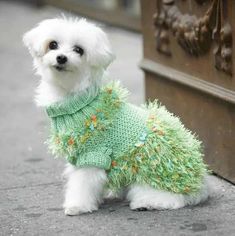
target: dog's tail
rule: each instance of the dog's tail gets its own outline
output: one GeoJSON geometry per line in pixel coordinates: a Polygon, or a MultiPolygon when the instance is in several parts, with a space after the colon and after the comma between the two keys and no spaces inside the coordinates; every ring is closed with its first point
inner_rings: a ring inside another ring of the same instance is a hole
{"type": "Polygon", "coordinates": [[[204,180],[201,188],[198,194],[190,195],[184,195],[185,205],[196,205],[204,202],[210,198],[216,196],[217,188],[216,183],[215,176],[210,175],[206,175],[204,178],[204,180]]]}

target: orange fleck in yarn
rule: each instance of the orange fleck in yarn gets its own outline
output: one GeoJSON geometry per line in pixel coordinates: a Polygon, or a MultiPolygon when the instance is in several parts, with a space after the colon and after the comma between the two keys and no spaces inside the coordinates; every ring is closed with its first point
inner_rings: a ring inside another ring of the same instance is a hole
{"type": "Polygon", "coordinates": [[[96,121],[97,119],[96,115],[92,115],[91,118],[92,121],[96,121]]]}
{"type": "Polygon", "coordinates": [[[111,167],[117,166],[117,162],[116,161],[112,161],[111,165],[113,166],[111,167]]]}
{"type": "Polygon", "coordinates": [[[73,145],[74,143],[74,139],[70,138],[68,141],[69,146],[70,145],[73,145]]]}

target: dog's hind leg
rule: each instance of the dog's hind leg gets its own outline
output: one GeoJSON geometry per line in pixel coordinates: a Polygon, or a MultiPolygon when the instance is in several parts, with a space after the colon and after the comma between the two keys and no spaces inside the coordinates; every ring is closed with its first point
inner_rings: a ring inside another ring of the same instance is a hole
{"type": "Polygon", "coordinates": [[[171,209],[169,210],[181,208],[187,205],[195,205],[206,200],[208,198],[209,194],[206,185],[203,185],[201,190],[195,195],[186,195],[174,193],[169,192],[161,190],[158,190],[146,185],[141,185],[135,184],[131,186],[127,194],[127,198],[130,202],[130,208],[134,210],[143,209],[156,209],[158,210],[171,209]]]}
{"type": "Polygon", "coordinates": [[[130,208],[133,210],[143,209],[145,208],[150,210],[151,209],[156,209],[160,210],[167,209],[175,209],[180,208],[185,206],[184,198],[182,194],[176,194],[160,190],[158,190],[146,185],[138,185],[136,184],[131,186],[129,192],[128,190],[127,198],[130,202],[130,208]]]}

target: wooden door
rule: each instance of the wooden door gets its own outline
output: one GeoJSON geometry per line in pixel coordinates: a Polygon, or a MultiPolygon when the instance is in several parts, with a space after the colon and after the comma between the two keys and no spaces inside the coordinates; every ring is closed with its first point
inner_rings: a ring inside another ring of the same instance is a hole
{"type": "Polygon", "coordinates": [[[235,41],[235,1],[225,0],[142,0],[141,6],[142,12],[142,24],[144,43],[144,57],[140,65],[145,72],[146,90],[146,97],[153,99],[158,98],[169,110],[179,116],[186,126],[198,134],[199,138],[204,142],[205,160],[214,172],[235,183],[235,68],[233,60],[235,55],[234,49],[235,41]]]}

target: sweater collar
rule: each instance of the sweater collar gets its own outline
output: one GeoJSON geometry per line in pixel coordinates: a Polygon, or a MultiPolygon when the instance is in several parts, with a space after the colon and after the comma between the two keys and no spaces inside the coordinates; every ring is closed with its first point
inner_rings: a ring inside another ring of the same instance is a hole
{"type": "Polygon", "coordinates": [[[90,87],[88,88],[82,92],[78,93],[73,93],[69,95],[66,96],[62,101],[56,102],[46,108],[46,111],[49,117],[52,117],[50,118],[66,115],[70,115],[75,113],[83,108],[89,104],[98,97],[98,95],[100,91],[100,89],[96,87],[90,87]]]}

